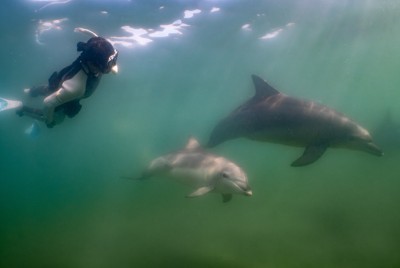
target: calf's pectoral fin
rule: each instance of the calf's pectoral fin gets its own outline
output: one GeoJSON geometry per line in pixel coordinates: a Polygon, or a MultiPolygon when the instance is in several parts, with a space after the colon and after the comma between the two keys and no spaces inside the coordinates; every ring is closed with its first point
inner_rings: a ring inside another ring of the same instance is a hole
{"type": "Polygon", "coordinates": [[[196,190],[185,197],[189,197],[189,198],[201,196],[206,194],[214,189],[214,187],[210,186],[204,186],[206,187],[201,187],[196,190]]]}
{"type": "Polygon", "coordinates": [[[304,166],[312,163],[319,159],[324,153],[326,151],[327,147],[324,143],[324,145],[319,144],[321,145],[310,145],[305,148],[303,155],[292,163],[291,166],[295,167],[304,166]]]}
{"type": "Polygon", "coordinates": [[[222,199],[223,203],[229,202],[232,198],[232,194],[222,194],[222,199]]]}

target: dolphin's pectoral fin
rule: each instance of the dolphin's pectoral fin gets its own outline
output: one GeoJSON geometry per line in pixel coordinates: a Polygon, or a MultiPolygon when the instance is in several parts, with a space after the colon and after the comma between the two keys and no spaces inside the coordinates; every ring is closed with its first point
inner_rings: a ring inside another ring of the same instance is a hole
{"type": "Polygon", "coordinates": [[[223,203],[229,202],[232,198],[232,194],[222,194],[223,203]]]}
{"type": "Polygon", "coordinates": [[[324,153],[326,151],[327,147],[326,145],[311,145],[306,147],[304,152],[303,155],[292,163],[291,166],[296,167],[300,166],[304,166],[312,163],[319,159],[324,153]]]}
{"type": "Polygon", "coordinates": [[[204,186],[206,187],[201,187],[196,190],[190,194],[185,197],[196,197],[201,196],[206,194],[214,189],[214,187],[210,186],[204,186]]]}

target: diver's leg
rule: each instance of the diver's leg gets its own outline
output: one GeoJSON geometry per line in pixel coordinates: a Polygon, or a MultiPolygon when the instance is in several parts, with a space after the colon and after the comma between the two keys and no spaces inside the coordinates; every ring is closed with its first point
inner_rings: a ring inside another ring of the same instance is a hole
{"type": "Polygon", "coordinates": [[[45,119],[43,111],[40,109],[30,107],[23,105],[22,108],[18,109],[17,114],[17,115],[21,116],[26,115],[33,118],[41,121],[45,121],[45,119]]]}
{"type": "Polygon", "coordinates": [[[30,107],[24,105],[22,108],[17,111],[17,115],[21,116],[25,115],[31,117],[35,119],[43,122],[50,128],[54,127],[55,125],[60,123],[64,120],[65,116],[61,111],[58,113],[56,118],[54,118],[54,109],[50,110],[45,108],[44,110],[30,107]]]}
{"type": "Polygon", "coordinates": [[[43,85],[39,86],[34,86],[30,88],[25,89],[24,92],[28,94],[30,97],[45,96],[49,95],[51,93],[48,86],[46,85],[43,85]]]}

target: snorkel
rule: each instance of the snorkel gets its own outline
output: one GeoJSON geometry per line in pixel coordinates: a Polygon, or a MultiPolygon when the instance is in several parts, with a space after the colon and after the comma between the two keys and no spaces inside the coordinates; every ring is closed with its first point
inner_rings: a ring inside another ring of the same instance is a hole
{"type": "Polygon", "coordinates": [[[118,59],[118,52],[115,48],[114,50],[114,52],[111,56],[110,54],[108,61],[107,62],[108,69],[109,67],[110,69],[113,74],[117,74],[118,72],[117,57],[118,59]]]}

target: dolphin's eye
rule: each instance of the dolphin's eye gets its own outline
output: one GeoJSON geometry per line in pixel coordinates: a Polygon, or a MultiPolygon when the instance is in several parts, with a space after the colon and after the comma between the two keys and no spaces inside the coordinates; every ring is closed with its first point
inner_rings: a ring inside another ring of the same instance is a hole
{"type": "Polygon", "coordinates": [[[222,177],[224,178],[228,178],[229,176],[226,172],[222,172],[222,177]]]}

